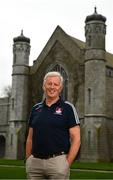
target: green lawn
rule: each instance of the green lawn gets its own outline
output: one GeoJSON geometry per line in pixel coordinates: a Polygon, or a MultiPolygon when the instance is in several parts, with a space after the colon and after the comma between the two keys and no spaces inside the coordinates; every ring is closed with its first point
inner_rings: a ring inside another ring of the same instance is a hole
{"type": "Polygon", "coordinates": [[[26,179],[26,177],[25,168],[17,167],[0,167],[0,179],[26,179]]]}
{"type": "Polygon", "coordinates": [[[88,163],[84,162],[84,163],[75,162],[74,164],[73,162],[72,168],[77,169],[88,169],[92,170],[90,169],[101,170],[106,170],[111,171],[109,170],[113,171],[113,163],[88,163]]]}
{"type": "MultiPolygon", "coordinates": [[[[113,163],[80,163],[76,162],[72,165],[71,170],[70,180],[71,179],[113,179],[113,167],[113,163]],[[97,172],[93,170],[105,170],[102,172],[97,172]],[[104,172],[107,170],[109,172],[104,172]],[[110,172],[111,170],[112,172],[110,172]]],[[[26,179],[25,166],[24,161],[20,160],[6,160],[0,159],[0,179],[26,179]]]]}

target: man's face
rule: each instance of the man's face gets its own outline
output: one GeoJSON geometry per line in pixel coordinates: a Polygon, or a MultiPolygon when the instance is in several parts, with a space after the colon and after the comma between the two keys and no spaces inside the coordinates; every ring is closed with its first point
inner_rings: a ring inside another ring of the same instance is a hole
{"type": "Polygon", "coordinates": [[[62,87],[60,79],[58,76],[53,76],[51,77],[47,77],[47,78],[43,86],[43,89],[46,95],[46,97],[52,98],[56,98],[59,97],[60,93],[62,89],[62,87]]]}

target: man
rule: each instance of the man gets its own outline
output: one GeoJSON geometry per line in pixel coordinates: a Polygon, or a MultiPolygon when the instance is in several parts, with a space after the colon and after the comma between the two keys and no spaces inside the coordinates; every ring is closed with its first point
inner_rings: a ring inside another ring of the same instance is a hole
{"type": "Polygon", "coordinates": [[[68,102],[63,101],[60,96],[63,86],[63,78],[59,72],[50,72],[45,75],[43,83],[43,88],[45,96],[45,100],[44,101],[33,106],[30,117],[29,124],[29,131],[26,144],[26,171],[29,179],[45,179],[43,178],[52,179],[69,179],[70,167],[76,156],[78,152],[80,145],[80,129],[78,116],[75,109],[73,105],[68,102]]]}

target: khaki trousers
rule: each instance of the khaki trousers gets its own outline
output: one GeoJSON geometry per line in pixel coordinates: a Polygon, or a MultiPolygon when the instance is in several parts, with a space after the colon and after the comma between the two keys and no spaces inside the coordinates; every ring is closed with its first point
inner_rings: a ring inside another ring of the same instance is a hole
{"type": "Polygon", "coordinates": [[[47,179],[61,179],[61,180],[65,179],[69,179],[70,171],[69,165],[66,158],[66,155],[62,155],[47,159],[44,159],[34,158],[32,154],[27,160],[26,163],[26,168],[27,178],[30,180],[47,179]]]}

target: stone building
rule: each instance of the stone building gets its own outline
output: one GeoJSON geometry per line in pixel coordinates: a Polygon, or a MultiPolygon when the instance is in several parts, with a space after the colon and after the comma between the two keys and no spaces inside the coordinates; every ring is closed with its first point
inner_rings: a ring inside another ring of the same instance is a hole
{"type": "Polygon", "coordinates": [[[42,100],[43,95],[42,86],[43,77],[46,72],[54,70],[61,72],[64,78],[64,89],[61,96],[75,105],[81,122],[81,148],[79,154],[79,160],[82,161],[98,162],[100,161],[109,162],[113,161],[113,89],[113,54],[108,53],[105,48],[106,24],[106,18],[100,14],[98,14],[95,7],[95,10],[93,14],[85,18],[85,32],[86,42],[83,42],[67,34],[61,27],[57,26],[38,58],[34,61],[33,65],[29,66],[30,43],[30,39],[24,36],[22,31],[21,35],[13,39],[13,59],[12,82],[12,93],[11,98],[0,98],[0,157],[16,159],[20,159],[24,158],[25,141],[28,117],[32,106],[36,103],[42,100]]]}

